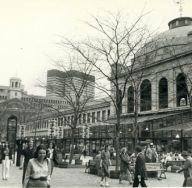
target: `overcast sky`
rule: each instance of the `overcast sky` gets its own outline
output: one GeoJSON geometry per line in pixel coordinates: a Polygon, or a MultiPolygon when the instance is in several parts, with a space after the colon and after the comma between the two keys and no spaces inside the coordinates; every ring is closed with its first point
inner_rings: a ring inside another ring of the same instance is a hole
{"type": "MultiPolygon", "coordinates": [[[[150,11],[145,20],[151,29],[159,29],[159,31],[164,31],[168,29],[167,23],[171,20],[179,16],[178,5],[174,3],[174,0],[5,0],[0,0],[0,85],[8,86],[10,77],[16,76],[22,79],[22,83],[29,94],[45,95],[45,92],[34,86],[39,82],[36,80],[46,81],[46,71],[54,67],[49,57],[55,58],[58,54],[58,49],[56,43],[58,40],[58,35],[61,35],[69,37],[77,37],[82,38],[89,35],[89,31],[83,21],[89,21],[91,16],[90,15],[102,16],[103,12],[110,11],[115,14],[119,11],[128,14],[127,19],[139,15],[144,8],[145,12],[150,11]]],[[[192,16],[192,0],[185,0],[183,6],[183,16],[192,16]]]]}

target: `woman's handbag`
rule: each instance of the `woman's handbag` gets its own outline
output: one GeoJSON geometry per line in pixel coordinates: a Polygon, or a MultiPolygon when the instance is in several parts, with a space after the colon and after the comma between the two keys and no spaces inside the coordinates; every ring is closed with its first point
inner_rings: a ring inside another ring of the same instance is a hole
{"type": "Polygon", "coordinates": [[[186,186],[188,187],[192,187],[192,163],[190,160],[191,164],[191,167],[188,168],[189,176],[186,181],[186,186]]]}
{"type": "Polygon", "coordinates": [[[187,188],[188,187],[192,187],[192,177],[188,177],[186,183],[187,188]]]}

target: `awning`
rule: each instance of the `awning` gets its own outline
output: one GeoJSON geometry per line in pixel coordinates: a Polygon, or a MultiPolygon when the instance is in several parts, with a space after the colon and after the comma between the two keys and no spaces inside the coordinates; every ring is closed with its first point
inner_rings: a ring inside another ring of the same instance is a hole
{"type": "Polygon", "coordinates": [[[192,122],[187,123],[179,124],[178,125],[167,127],[161,128],[156,131],[173,131],[171,130],[175,131],[173,130],[177,131],[181,131],[182,130],[187,131],[191,131],[192,129],[192,122]]]}
{"type": "MultiPolygon", "coordinates": [[[[167,114],[167,113],[160,114],[160,113],[149,114],[143,115],[145,114],[139,115],[137,122],[140,123],[147,121],[150,121],[164,118],[172,116],[175,116],[181,114],[181,112],[177,112],[179,113],[171,113],[167,114]]],[[[134,118],[133,116],[131,117],[125,117],[121,118],[121,124],[133,124],[134,122],[134,118]]],[[[110,124],[114,124],[116,123],[116,119],[114,118],[107,120],[106,122],[110,124]]]]}

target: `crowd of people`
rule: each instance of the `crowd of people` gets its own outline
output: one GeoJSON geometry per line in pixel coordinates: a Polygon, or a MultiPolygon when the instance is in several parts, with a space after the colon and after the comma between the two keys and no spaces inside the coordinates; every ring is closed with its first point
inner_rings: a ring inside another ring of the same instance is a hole
{"type": "MultiPolygon", "coordinates": [[[[39,188],[44,188],[42,187],[49,188],[50,186],[50,181],[54,166],[57,165],[57,155],[56,151],[54,147],[54,143],[50,142],[48,146],[41,144],[36,147],[35,148],[34,141],[31,139],[25,146],[21,152],[20,169],[23,169],[22,180],[22,187],[25,188],[30,188],[34,187],[39,188]]],[[[12,161],[12,154],[8,143],[6,143],[4,147],[2,149],[2,179],[4,180],[8,180],[9,176],[9,171],[12,161]]]]}
{"type": "MultiPolygon", "coordinates": [[[[137,187],[140,185],[139,184],[143,187],[147,187],[147,185],[145,183],[145,158],[143,151],[142,153],[142,148],[139,146],[137,146],[135,150],[135,151],[134,155],[132,155],[128,154],[127,150],[125,147],[121,149],[120,158],[120,168],[119,183],[121,184],[123,179],[126,177],[130,185],[133,185],[133,187],[137,187]],[[135,166],[134,173],[134,177],[132,177],[131,170],[131,168],[130,167],[134,160],[135,166]]],[[[97,160],[100,159],[101,177],[101,179],[100,186],[104,186],[108,187],[109,185],[107,179],[110,175],[109,170],[109,166],[111,165],[110,152],[110,146],[106,145],[96,157],[95,157],[97,160]]]]}
{"type": "MultiPolygon", "coordinates": [[[[167,169],[169,162],[178,161],[184,162],[182,166],[180,166],[180,170],[176,171],[176,172],[180,173],[180,172],[184,171],[184,181],[183,186],[192,186],[192,153],[190,152],[183,151],[182,153],[174,152],[157,152],[156,148],[153,143],[151,143],[144,147],[138,146],[135,148],[135,152],[131,153],[129,153],[126,147],[122,148],[119,156],[120,160],[120,168],[119,183],[121,184],[124,179],[128,180],[129,184],[134,186],[132,187],[138,187],[139,185],[142,187],[147,187],[145,180],[148,179],[146,165],[146,163],[157,163],[157,162],[161,164],[163,169],[167,169]]],[[[99,151],[95,158],[96,160],[100,160],[101,175],[101,179],[100,186],[109,186],[109,184],[107,180],[107,177],[109,177],[109,167],[111,164],[110,146],[106,146],[100,151],[99,151]]],[[[161,180],[160,173],[159,175],[160,171],[157,170],[157,174],[158,180],[161,180]]],[[[116,155],[115,153],[113,156],[116,155]]]]}
{"type": "MultiPolygon", "coordinates": [[[[157,152],[156,148],[153,143],[151,143],[144,147],[136,146],[135,151],[136,152],[130,153],[126,147],[122,148],[119,154],[120,168],[119,180],[119,184],[122,184],[122,181],[126,179],[132,187],[138,187],[139,185],[142,187],[147,187],[145,180],[147,179],[146,167],[146,163],[154,163],[158,162],[162,164],[165,169],[170,161],[183,161],[184,165],[180,169],[176,171],[177,173],[184,172],[184,179],[183,186],[192,186],[192,153],[184,151],[182,153],[172,152],[157,152]]],[[[38,145],[40,146],[35,147],[32,138],[27,145],[23,149],[21,154],[20,169],[23,169],[22,184],[23,188],[42,187],[50,187],[50,182],[53,171],[54,166],[58,165],[57,154],[54,143],[50,142],[47,147],[43,144],[38,145]]],[[[108,179],[110,176],[109,166],[112,165],[111,160],[114,160],[116,155],[114,148],[111,149],[110,145],[105,145],[98,153],[94,158],[99,161],[99,165],[101,172],[101,177],[100,186],[109,186],[108,179]]],[[[6,181],[9,177],[9,169],[12,162],[12,153],[7,142],[2,149],[2,179],[6,181]]]]}

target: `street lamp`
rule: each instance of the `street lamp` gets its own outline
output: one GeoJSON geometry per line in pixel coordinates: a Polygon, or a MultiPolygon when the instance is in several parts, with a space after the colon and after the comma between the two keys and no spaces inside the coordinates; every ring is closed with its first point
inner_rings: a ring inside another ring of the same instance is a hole
{"type": "Polygon", "coordinates": [[[177,133],[175,137],[175,138],[179,139],[180,137],[181,136],[177,133]]]}

